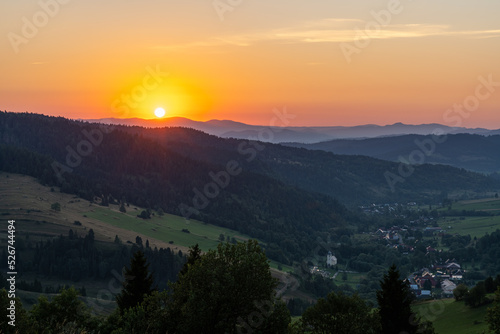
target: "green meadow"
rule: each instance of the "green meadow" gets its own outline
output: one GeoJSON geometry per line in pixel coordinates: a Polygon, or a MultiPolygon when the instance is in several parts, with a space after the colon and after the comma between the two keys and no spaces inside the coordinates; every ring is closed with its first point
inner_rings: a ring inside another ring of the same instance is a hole
{"type": "Polygon", "coordinates": [[[495,231],[500,228],[500,216],[494,216],[492,217],[448,217],[439,220],[438,225],[449,233],[454,234],[467,235],[471,235],[472,238],[476,237],[478,238],[485,235],[486,233],[490,233],[495,231]]]}
{"type": "Polygon", "coordinates": [[[487,332],[488,326],[485,320],[486,311],[489,306],[487,305],[476,308],[470,308],[462,302],[457,302],[453,299],[444,299],[440,300],[436,300],[420,303],[413,306],[414,311],[424,320],[432,321],[437,334],[481,334],[487,332]]]}
{"type": "MultiPolygon", "coordinates": [[[[194,220],[187,221],[182,217],[169,214],[151,216],[151,219],[141,219],[136,216],[141,210],[129,209],[127,213],[122,213],[111,208],[99,207],[94,207],[91,211],[85,212],[83,216],[95,219],[113,226],[132,231],[166,242],[181,246],[188,247],[198,244],[203,251],[207,251],[210,249],[215,249],[220,242],[220,235],[223,234],[226,240],[234,238],[237,241],[244,241],[252,238],[251,237],[236,231],[194,220]]],[[[275,261],[270,261],[270,267],[274,269],[278,269],[285,272],[293,272],[293,267],[281,264],[275,261]]],[[[135,240],[122,240],[123,242],[130,241],[135,243],[135,240]]],[[[265,245],[266,244],[259,240],[260,244],[265,245]]]]}
{"type": "MultiPolygon", "coordinates": [[[[488,199],[465,201],[460,201],[452,204],[452,210],[457,211],[459,215],[439,219],[438,225],[450,233],[464,235],[471,235],[471,237],[480,237],[484,235],[495,231],[500,228],[500,199],[488,199]],[[461,216],[460,212],[464,210],[469,211],[484,211],[499,215],[491,216],[461,216]]],[[[447,207],[439,210],[440,211],[447,211],[447,207]]]]}
{"type": "MultiPolygon", "coordinates": [[[[220,235],[223,234],[225,237],[234,238],[238,241],[243,241],[249,239],[250,237],[241,233],[228,229],[204,223],[194,220],[186,220],[182,217],[169,214],[151,216],[151,219],[144,219],[135,217],[140,211],[129,208],[127,213],[122,213],[108,208],[100,207],[94,207],[91,211],[84,213],[84,216],[102,221],[108,224],[145,235],[163,241],[182,246],[189,247],[197,243],[203,251],[216,248],[219,242],[220,235]]],[[[128,240],[134,243],[135,240],[128,240]]]]}
{"type": "Polygon", "coordinates": [[[452,204],[452,209],[461,210],[469,210],[486,211],[490,211],[496,213],[500,213],[500,199],[496,198],[490,198],[486,199],[472,200],[464,201],[460,201],[452,204]]]}

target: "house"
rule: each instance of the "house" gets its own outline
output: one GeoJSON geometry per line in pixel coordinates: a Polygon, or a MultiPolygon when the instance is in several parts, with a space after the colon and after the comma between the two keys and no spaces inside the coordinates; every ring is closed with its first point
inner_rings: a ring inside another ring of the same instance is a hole
{"type": "Polygon", "coordinates": [[[327,255],[327,267],[332,267],[337,265],[337,258],[329,251],[327,255]]]}
{"type": "Polygon", "coordinates": [[[444,294],[449,296],[453,295],[453,291],[456,287],[456,284],[447,279],[446,279],[441,282],[441,287],[444,294]]]}
{"type": "Polygon", "coordinates": [[[460,264],[457,263],[452,261],[447,260],[444,264],[437,264],[433,266],[436,271],[440,271],[444,274],[445,273],[449,275],[454,275],[461,274],[461,268],[460,264]]]}
{"type": "Polygon", "coordinates": [[[415,283],[421,288],[424,288],[426,282],[430,282],[432,288],[435,288],[437,284],[437,282],[433,276],[428,272],[423,272],[421,276],[418,276],[414,278],[415,283]]]}
{"type": "Polygon", "coordinates": [[[461,269],[461,266],[458,264],[454,262],[450,262],[452,263],[448,263],[446,267],[447,269],[447,270],[451,271],[455,271],[461,269]]]}

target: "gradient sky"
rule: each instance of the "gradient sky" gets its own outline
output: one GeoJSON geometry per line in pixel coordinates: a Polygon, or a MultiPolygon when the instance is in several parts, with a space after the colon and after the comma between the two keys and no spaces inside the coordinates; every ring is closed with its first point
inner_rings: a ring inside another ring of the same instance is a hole
{"type": "Polygon", "coordinates": [[[231,10],[217,12],[213,0],[58,0],[17,0],[0,3],[0,110],[41,113],[76,118],[132,117],[153,118],[155,107],[165,107],[168,117],[181,116],[197,120],[228,119],[266,126],[273,117],[273,108],[285,109],[295,117],[289,126],[381,124],[400,122],[414,124],[434,122],[452,126],[500,128],[500,0],[392,0],[388,1],[368,0],[219,0],[231,10]],[[482,99],[476,98],[480,76],[487,80],[489,75],[499,86],[478,88],[482,99]],[[448,110],[464,102],[469,103],[469,111],[448,110]],[[377,24],[373,13],[388,12],[377,24]],[[346,57],[341,48],[357,51],[346,57]],[[369,36],[358,41],[359,33],[369,36]]]}

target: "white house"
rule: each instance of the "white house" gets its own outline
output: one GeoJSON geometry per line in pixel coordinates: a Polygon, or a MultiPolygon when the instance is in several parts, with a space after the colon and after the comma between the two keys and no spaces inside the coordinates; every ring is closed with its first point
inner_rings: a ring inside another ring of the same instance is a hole
{"type": "Polygon", "coordinates": [[[327,255],[327,267],[332,267],[336,265],[337,265],[337,258],[329,251],[327,255]]]}
{"type": "Polygon", "coordinates": [[[453,291],[456,287],[456,284],[447,279],[446,279],[441,283],[441,287],[444,294],[449,295],[453,295],[453,291]]]}

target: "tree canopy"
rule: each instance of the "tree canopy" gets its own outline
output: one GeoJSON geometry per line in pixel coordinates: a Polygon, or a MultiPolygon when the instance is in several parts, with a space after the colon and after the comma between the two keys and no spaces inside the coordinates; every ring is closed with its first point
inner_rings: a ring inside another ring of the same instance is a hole
{"type": "Polygon", "coordinates": [[[495,293],[495,300],[494,305],[487,310],[486,320],[489,326],[489,328],[492,332],[496,334],[500,334],[500,285],[495,293]]]}
{"type": "MultiPolygon", "coordinates": [[[[278,333],[286,328],[290,319],[288,310],[282,308],[275,298],[275,288],[278,282],[271,275],[268,260],[256,241],[251,240],[245,243],[231,244],[219,244],[216,250],[211,250],[187,266],[187,271],[180,275],[178,281],[172,285],[172,302],[169,308],[169,317],[173,322],[173,331],[179,333],[235,333],[239,331],[260,331],[272,326],[271,332],[278,333]],[[279,318],[282,322],[276,322],[275,312],[285,312],[279,318]]],[[[195,259],[196,250],[192,249],[190,258],[195,259]]]]}
{"type": "Polygon", "coordinates": [[[332,334],[374,334],[379,332],[379,323],[377,317],[366,304],[358,295],[348,296],[341,293],[336,294],[332,292],[324,299],[319,299],[317,303],[305,311],[302,317],[302,323],[304,331],[310,331],[311,333],[332,334]]]}

